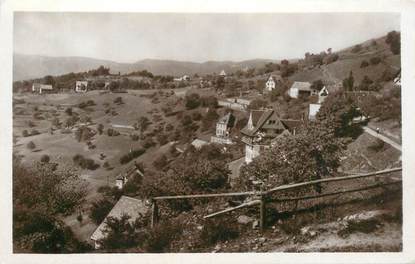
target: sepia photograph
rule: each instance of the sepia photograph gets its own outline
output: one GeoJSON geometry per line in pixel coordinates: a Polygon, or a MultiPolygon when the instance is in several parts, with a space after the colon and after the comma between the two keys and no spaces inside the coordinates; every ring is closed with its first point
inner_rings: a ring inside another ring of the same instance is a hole
{"type": "Polygon", "coordinates": [[[383,252],[402,253],[404,241],[403,162],[403,108],[401,91],[407,88],[400,78],[404,71],[401,61],[402,14],[398,12],[219,12],[98,12],[21,10],[13,12],[12,27],[11,112],[11,215],[12,255],[129,253],[139,257],[143,253],[208,253],[213,256],[222,253],[330,253],[383,252]]]}

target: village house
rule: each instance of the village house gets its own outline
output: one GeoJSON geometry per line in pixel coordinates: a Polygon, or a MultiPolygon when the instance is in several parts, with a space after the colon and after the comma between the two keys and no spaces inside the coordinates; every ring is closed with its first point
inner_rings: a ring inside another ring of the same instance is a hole
{"type": "Polygon", "coordinates": [[[38,93],[40,94],[49,93],[53,92],[53,86],[51,85],[41,84],[37,83],[33,83],[32,86],[32,92],[38,93]]]}
{"type": "Polygon", "coordinates": [[[329,94],[328,90],[325,85],[318,93],[318,104],[322,104],[329,94]]]}
{"type": "Polygon", "coordinates": [[[230,137],[230,132],[233,127],[235,123],[235,119],[234,115],[230,112],[224,116],[219,119],[216,125],[216,131],[215,136],[211,137],[211,143],[228,144],[232,144],[232,140],[230,137]]]}
{"type": "Polygon", "coordinates": [[[245,162],[248,164],[264,150],[272,146],[274,140],[279,137],[296,133],[296,129],[302,124],[302,120],[281,119],[276,111],[272,109],[267,109],[265,110],[255,110],[251,111],[247,125],[241,130],[242,136],[242,141],[245,145],[245,162]]]}
{"type": "Polygon", "coordinates": [[[178,82],[183,81],[190,81],[190,76],[186,75],[181,76],[183,77],[174,78],[174,81],[180,81],[178,82]]]}
{"type": "Polygon", "coordinates": [[[136,175],[140,175],[138,176],[144,177],[144,172],[140,170],[140,169],[135,163],[135,165],[129,168],[125,173],[121,173],[116,179],[116,180],[115,184],[118,189],[122,189],[128,181],[134,177],[136,175]]]}
{"type": "Polygon", "coordinates": [[[289,96],[292,98],[299,98],[300,96],[304,96],[317,95],[319,91],[315,89],[311,88],[311,84],[308,82],[299,82],[295,81],[288,91],[289,96]]]}
{"type": "Polygon", "coordinates": [[[87,92],[88,88],[88,81],[76,81],[75,88],[75,92],[79,93],[84,92],[82,93],[87,92]]]}
{"type": "Polygon", "coordinates": [[[195,139],[191,142],[191,146],[192,145],[198,150],[204,145],[208,144],[210,143],[204,140],[198,139],[197,138],[195,139]]]}
{"type": "Polygon", "coordinates": [[[226,70],[222,70],[219,74],[219,76],[224,77],[228,76],[227,75],[225,71],[226,70]]]}
{"type": "Polygon", "coordinates": [[[309,104],[308,119],[314,121],[318,112],[321,107],[321,105],[325,100],[329,94],[328,90],[325,85],[319,92],[318,95],[318,103],[316,104],[309,104]]]}
{"type": "Polygon", "coordinates": [[[93,233],[90,238],[94,243],[94,248],[98,249],[102,247],[100,241],[106,237],[105,231],[107,226],[106,222],[109,217],[120,219],[124,215],[130,216],[129,222],[134,223],[138,219],[145,217],[149,209],[143,200],[141,200],[126,196],[121,196],[121,197],[111,210],[104,220],[93,233]]]}
{"type": "Polygon", "coordinates": [[[279,75],[270,75],[268,79],[265,84],[265,93],[270,92],[276,88],[276,84],[283,81],[282,77],[279,75]]]}

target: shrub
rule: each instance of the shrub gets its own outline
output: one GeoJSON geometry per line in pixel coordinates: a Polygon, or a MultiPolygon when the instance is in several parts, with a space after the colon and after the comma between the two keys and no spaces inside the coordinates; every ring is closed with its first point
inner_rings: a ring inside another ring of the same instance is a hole
{"type": "Polygon", "coordinates": [[[101,135],[102,135],[104,127],[104,125],[102,124],[98,124],[97,126],[97,130],[100,136],[101,135]]]}
{"type": "Polygon", "coordinates": [[[22,132],[22,136],[25,137],[26,137],[30,136],[29,132],[27,130],[23,130],[22,132]]]}
{"type": "Polygon", "coordinates": [[[377,57],[373,57],[370,59],[370,63],[373,65],[376,65],[380,63],[381,62],[381,58],[377,57]]]}
{"type": "Polygon", "coordinates": [[[110,136],[117,136],[121,134],[116,130],[111,128],[110,128],[108,128],[107,131],[107,135],[110,136]]]}
{"type": "Polygon", "coordinates": [[[123,155],[120,159],[120,164],[125,164],[136,158],[140,156],[144,153],[145,153],[145,149],[135,149],[137,150],[132,150],[127,154],[123,155]]]}
{"type": "Polygon", "coordinates": [[[31,141],[26,145],[28,149],[32,150],[36,148],[36,146],[33,141],[31,141]]]}
{"type": "Polygon", "coordinates": [[[50,161],[50,157],[49,156],[45,154],[46,155],[42,155],[41,159],[39,160],[44,163],[48,163],[50,161]]]}
{"type": "Polygon", "coordinates": [[[151,137],[149,137],[145,139],[142,144],[145,149],[147,149],[155,145],[155,143],[151,137]]]}
{"type": "Polygon", "coordinates": [[[116,104],[123,104],[124,103],[122,97],[118,97],[116,98],[115,98],[113,102],[116,104]]]}
{"type": "Polygon", "coordinates": [[[369,151],[370,150],[376,152],[377,152],[381,151],[384,147],[385,145],[384,141],[380,140],[381,139],[376,139],[376,141],[372,143],[372,144],[367,147],[369,151]]]}
{"type": "Polygon", "coordinates": [[[360,68],[364,68],[369,66],[369,62],[368,62],[365,60],[364,59],[361,63],[360,68]]]}
{"type": "Polygon", "coordinates": [[[153,165],[156,169],[161,170],[165,167],[168,163],[167,157],[163,154],[159,156],[153,161],[153,165]]]}
{"type": "Polygon", "coordinates": [[[201,103],[200,96],[199,94],[195,93],[191,93],[190,95],[186,95],[185,100],[185,105],[187,109],[193,109],[199,107],[201,103]]]}
{"type": "Polygon", "coordinates": [[[114,203],[109,200],[104,198],[100,200],[93,202],[90,210],[89,216],[94,223],[98,225],[102,222],[114,206],[114,203]]]}
{"type": "Polygon", "coordinates": [[[385,42],[390,46],[390,50],[391,50],[393,54],[398,55],[396,54],[400,54],[400,48],[401,44],[400,37],[400,33],[395,31],[392,31],[387,34],[387,36],[385,42]]]}
{"type": "Polygon", "coordinates": [[[220,241],[225,241],[239,237],[239,231],[237,227],[238,225],[235,220],[226,219],[222,218],[222,219],[207,220],[200,235],[201,242],[205,245],[212,245],[220,241]]]}
{"type": "Polygon", "coordinates": [[[165,251],[169,249],[171,242],[179,236],[183,231],[181,224],[177,222],[162,222],[157,225],[150,231],[147,239],[145,245],[145,251],[152,253],[160,253],[165,251]]]}
{"type": "Polygon", "coordinates": [[[31,136],[36,135],[40,134],[40,132],[34,129],[32,129],[30,135],[33,135],[31,136]]]}
{"type": "Polygon", "coordinates": [[[131,134],[130,137],[133,141],[138,141],[139,139],[140,138],[138,134],[131,134]]]}
{"type": "Polygon", "coordinates": [[[77,154],[73,157],[73,161],[75,164],[83,169],[93,170],[97,169],[100,165],[95,163],[96,162],[92,159],[86,158],[79,154],[77,154]]]}
{"type": "Polygon", "coordinates": [[[65,109],[65,113],[70,116],[72,116],[73,112],[72,113],[72,108],[70,107],[65,109]]]}
{"type": "Polygon", "coordinates": [[[369,220],[354,221],[352,220],[347,222],[347,226],[343,229],[339,230],[337,234],[342,237],[347,237],[351,234],[357,232],[368,234],[373,232],[377,229],[380,224],[379,220],[373,219],[367,219],[369,220]]]}
{"type": "Polygon", "coordinates": [[[357,53],[361,51],[362,50],[362,46],[359,44],[357,45],[356,45],[352,48],[351,52],[353,53],[357,53]]]}

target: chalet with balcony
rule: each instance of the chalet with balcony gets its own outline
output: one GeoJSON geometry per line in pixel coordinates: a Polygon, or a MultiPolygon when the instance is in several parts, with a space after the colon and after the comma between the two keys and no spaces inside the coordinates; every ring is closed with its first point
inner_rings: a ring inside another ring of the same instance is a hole
{"type": "Polygon", "coordinates": [[[245,145],[245,162],[249,163],[263,151],[271,146],[273,142],[273,140],[280,136],[284,135],[295,134],[298,127],[302,124],[302,120],[281,119],[276,111],[272,109],[268,109],[266,110],[255,110],[251,111],[247,125],[241,130],[242,136],[242,141],[245,145]]]}
{"type": "Polygon", "coordinates": [[[230,137],[230,133],[235,123],[235,118],[233,114],[229,112],[224,116],[219,119],[216,125],[216,135],[211,137],[211,143],[228,144],[232,144],[232,141],[230,137]]]}

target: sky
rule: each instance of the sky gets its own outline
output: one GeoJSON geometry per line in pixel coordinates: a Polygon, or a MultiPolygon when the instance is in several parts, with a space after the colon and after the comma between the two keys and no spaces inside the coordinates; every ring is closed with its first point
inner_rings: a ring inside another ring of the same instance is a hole
{"type": "Polygon", "coordinates": [[[259,14],[216,14],[142,13],[73,13],[15,12],[14,17],[14,53],[51,56],[81,56],[129,63],[144,59],[167,59],[200,62],[212,60],[226,60],[239,61],[258,58],[279,60],[303,57],[306,52],[316,53],[330,48],[334,51],[383,35],[392,30],[400,30],[400,18],[398,13],[308,13],[298,14],[277,13],[259,14]]]}

